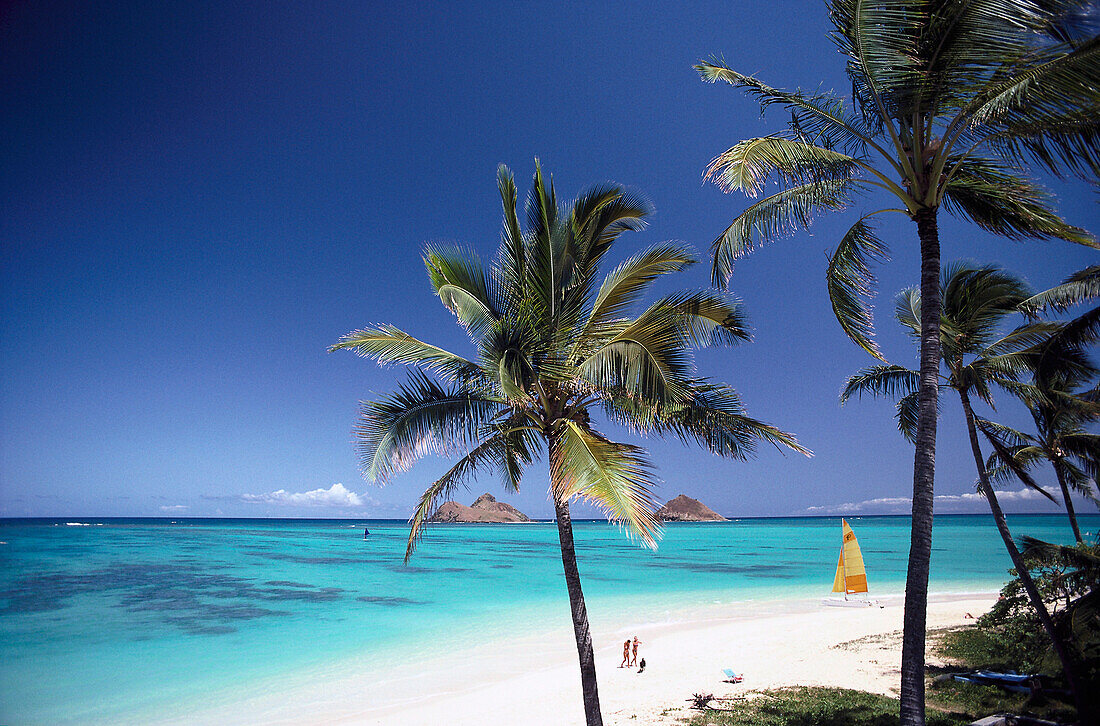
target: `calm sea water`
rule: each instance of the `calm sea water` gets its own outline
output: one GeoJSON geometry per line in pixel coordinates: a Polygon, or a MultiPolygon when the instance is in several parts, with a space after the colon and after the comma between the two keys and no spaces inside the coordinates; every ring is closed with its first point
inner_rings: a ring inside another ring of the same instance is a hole
{"type": "MultiPolygon", "coordinates": [[[[503,637],[533,628],[532,623],[568,628],[568,611],[554,524],[432,526],[408,566],[402,564],[407,525],[394,521],[153,519],[6,520],[0,522],[0,724],[42,724],[141,721],[137,714],[154,709],[177,710],[215,694],[346,658],[383,662],[397,653],[405,662],[492,633],[503,637]]],[[[656,553],[632,544],[614,525],[576,522],[576,540],[589,612],[594,622],[608,622],[627,613],[633,623],[689,617],[692,611],[742,607],[755,601],[817,597],[828,593],[833,578],[840,534],[838,518],[785,518],[668,526],[656,553]]],[[[937,516],[930,590],[937,593],[995,591],[1005,582],[1010,564],[988,516],[946,516],[937,516]]],[[[908,542],[908,517],[864,517],[849,519],[860,540],[873,594],[895,594],[903,591],[908,542]]],[[[1014,534],[1069,542],[1067,520],[1055,514],[1011,517],[1014,534]]],[[[1100,514],[1081,517],[1084,530],[1100,531],[1100,514]]]]}

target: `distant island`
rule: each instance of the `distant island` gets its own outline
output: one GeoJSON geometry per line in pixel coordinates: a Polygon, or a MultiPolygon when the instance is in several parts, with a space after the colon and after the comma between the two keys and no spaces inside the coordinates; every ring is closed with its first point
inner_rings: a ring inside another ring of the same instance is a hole
{"type": "Polygon", "coordinates": [[[662,521],[700,522],[707,521],[728,521],[728,520],[697,500],[682,494],[667,502],[656,513],[657,518],[662,521]]]}
{"type": "Polygon", "coordinates": [[[486,493],[477,498],[469,507],[454,501],[448,501],[441,505],[427,521],[434,523],[501,523],[530,522],[530,518],[509,504],[497,501],[491,494],[486,493]]]}

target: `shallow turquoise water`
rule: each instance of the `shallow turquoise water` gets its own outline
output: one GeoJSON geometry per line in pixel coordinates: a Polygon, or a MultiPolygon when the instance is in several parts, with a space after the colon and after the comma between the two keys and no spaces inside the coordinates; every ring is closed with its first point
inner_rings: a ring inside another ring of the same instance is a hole
{"type": "MultiPolygon", "coordinates": [[[[457,643],[537,627],[568,627],[568,611],[554,524],[432,526],[408,567],[402,563],[407,526],[402,522],[275,520],[79,520],[85,527],[57,520],[0,520],[0,705],[0,722],[13,724],[133,721],[141,711],[159,707],[171,712],[230,686],[316,667],[342,657],[378,660],[398,651],[406,662],[457,643]],[[373,533],[363,540],[364,523],[373,533]]],[[[839,518],[785,518],[668,526],[656,553],[632,544],[615,525],[576,522],[576,541],[591,619],[608,621],[628,610],[633,621],[668,619],[690,609],[757,600],[806,598],[827,594],[832,582],[839,540],[839,518]]],[[[989,517],[944,515],[936,519],[931,590],[938,593],[992,591],[1004,584],[1010,564],[989,517]]],[[[895,594],[903,591],[909,532],[908,517],[849,518],[861,542],[873,594],[895,594]]],[[[1070,533],[1064,516],[1028,515],[1009,519],[1015,534],[1066,542],[1070,533]]],[[[1100,515],[1087,515],[1081,525],[1089,532],[1100,530],[1100,515]]]]}

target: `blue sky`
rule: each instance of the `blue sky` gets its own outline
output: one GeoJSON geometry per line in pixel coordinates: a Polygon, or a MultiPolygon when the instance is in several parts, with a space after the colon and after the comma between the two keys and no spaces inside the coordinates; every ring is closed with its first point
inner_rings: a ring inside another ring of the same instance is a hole
{"type": "MultiPolygon", "coordinates": [[[[613,180],[645,195],[657,210],[647,231],[622,237],[615,261],[654,241],[682,239],[702,251],[747,202],[701,182],[705,163],[738,140],[781,128],[782,112],[762,119],[756,105],[732,88],[701,83],[691,65],[712,54],[779,87],[847,89],[822,2],[781,0],[767,3],[528,3],[436,4],[26,3],[0,11],[0,97],[6,140],[0,155],[0,370],[0,516],[408,516],[419,492],[448,465],[429,458],[382,489],[360,479],[351,438],[358,400],[389,391],[404,372],[324,349],[349,330],[384,321],[458,352],[470,353],[464,334],[431,293],[419,255],[425,241],[460,241],[488,258],[497,247],[500,217],[494,170],[502,162],[513,167],[523,195],[538,156],[565,199],[598,181],[613,180]]],[[[872,360],[844,338],[829,310],[823,278],[826,259],[858,208],[753,254],[738,265],[731,283],[754,327],[754,343],[699,355],[700,372],[735,385],[752,414],[794,433],[817,454],[812,460],[765,449],[750,463],[722,460],[672,442],[647,440],[662,479],[661,500],[686,492],[730,516],[908,511],[912,458],[885,402],[836,403],[844,378],[872,360]]],[[[943,258],[1002,264],[1042,288],[1097,260],[1097,251],[1058,242],[1009,243],[941,215],[943,258]]],[[[894,292],[917,281],[916,228],[901,216],[880,227],[894,259],[880,268],[879,326],[882,348],[896,362],[915,364],[915,349],[889,317],[894,292]]],[[[936,474],[941,511],[982,511],[970,497],[974,473],[956,403],[943,406],[936,474]]],[[[1100,231],[1095,193],[1079,182],[1046,179],[1070,222],[1100,231]]],[[[535,467],[512,502],[533,516],[550,517],[545,468],[535,467]]],[[[675,287],[706,286],[705,264],[682,274],[675,287]]],[[[1048,503],[1009,495],[1009,508],[1056,512],[1048,503]]],[[[997,415],[1022,426],[1022,412],[1006,402],[997,415]]],[[[501,491],[488,478],[460,498],[501,491]]]]}

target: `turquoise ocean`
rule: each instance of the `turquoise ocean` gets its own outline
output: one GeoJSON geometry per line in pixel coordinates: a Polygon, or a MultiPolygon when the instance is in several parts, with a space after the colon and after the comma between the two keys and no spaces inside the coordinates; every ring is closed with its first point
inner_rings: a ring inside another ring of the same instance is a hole
{"type": "MultiPolygon", "coordinates": [[[[554,524],[440,525],[430,527],[408,566],[402,563],[408,527],[403,521],[220,519],[0,519],[0,724],[142,723],[144,714],[183,714],[201,704],[225,702],[242,692],[340,663],[383,666],[411,662],[491,637],[509,639],[541,630],[571,628],[554,524]]],[[[841,536],[839,517],[742,519],[720,524],[669,524],[655,553],[631,542],[617,526],[602,522],[576,522],[575,533],[584,589],[592,622],[665,622],[723,615],[777,601],[799,601],[829,594],[841,536]]],[[[988,515],[941,515],[935,519],[931,593],[993,593],[1005,583],[1010,563],[988,515]]],[[[873,594],[888,596],[903,592],[910,525],[907,517],[849,517],[860,541],[873,594]]],[[[1062,515],[1014,515],[1009,520],[1015,534],[1068,543],[1068,523],[1062,515]]],[[[1100,514],[1081,517],[1083,530],[1100,531],[1100,514]]]]}

